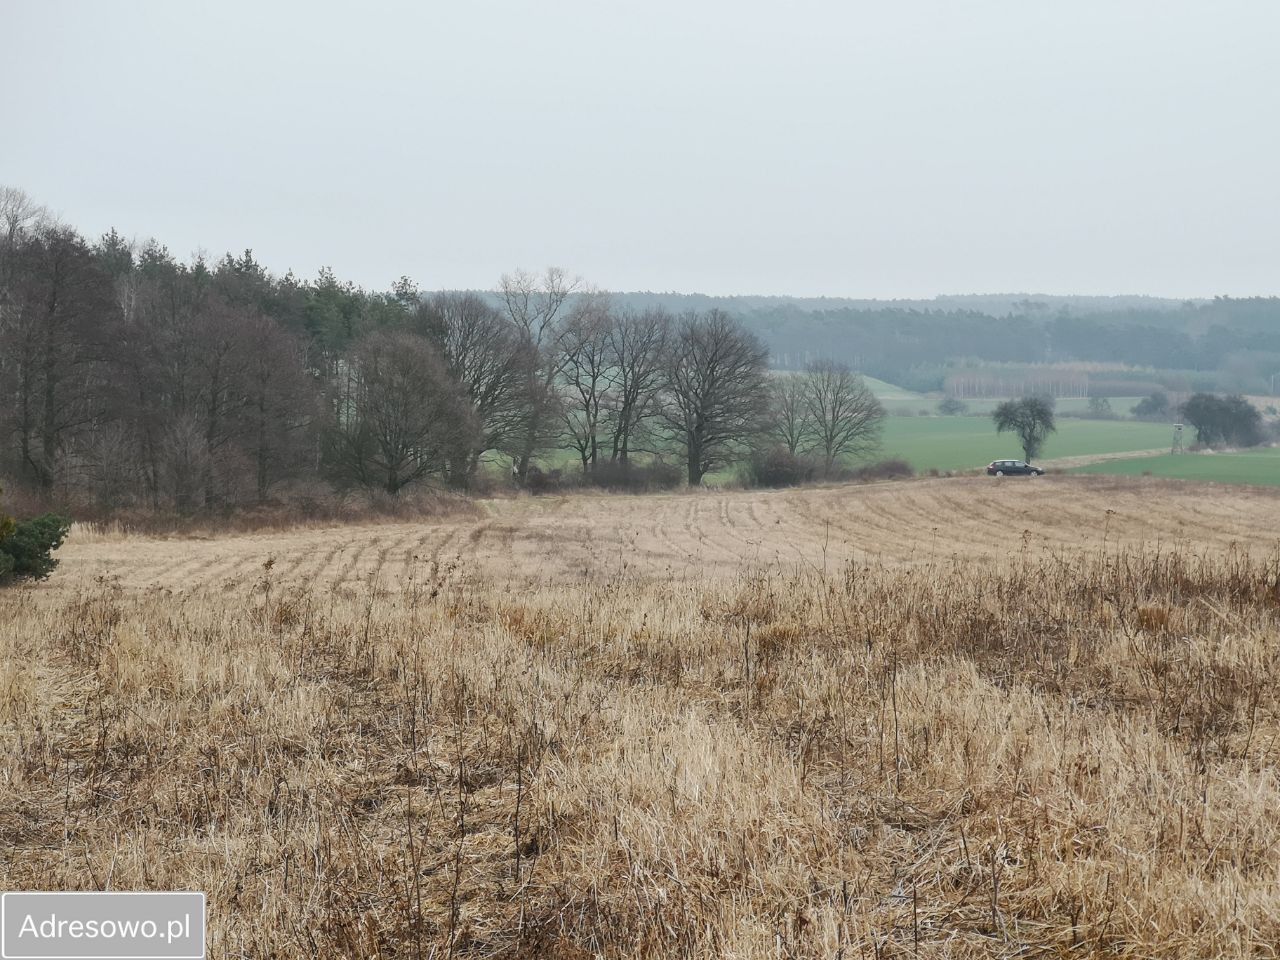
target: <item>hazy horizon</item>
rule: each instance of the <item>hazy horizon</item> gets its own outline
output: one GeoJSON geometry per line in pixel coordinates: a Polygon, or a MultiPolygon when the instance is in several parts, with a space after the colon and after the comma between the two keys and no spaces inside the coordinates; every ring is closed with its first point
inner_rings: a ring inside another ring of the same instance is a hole
{"type": "Polygon", "coordinates": [[[127,236],[154,237],[181,257],[251,249],[268,269],[312,278],[323,265],[368,289],[386,289],[404,273],[425,289],[491,288],[503,271],[557,264],[607,290],[921,301],[992,290],[1050,296],[1145,296],[1180,299],[1278,294],[1280,179],[1274,175],[1280,101],[1273,54],[1280,8],[1266,2],[1075,4],[982,0],[960,8],[935,0],[905,4],[622,4],[490,2],[447,7],[224,3],[215,10],[152,2],[123,5],[0,2],[0,25],[11,40],[0,68],[0,182],[23,189],[91,237],[113,227],[127,236]]]}

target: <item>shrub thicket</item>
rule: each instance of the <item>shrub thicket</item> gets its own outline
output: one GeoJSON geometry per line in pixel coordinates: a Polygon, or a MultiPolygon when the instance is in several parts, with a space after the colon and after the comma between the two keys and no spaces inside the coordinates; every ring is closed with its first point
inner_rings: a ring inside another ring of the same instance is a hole
{"type": "Polygon", "coordinates": [[[685,482],[685,474],[679,466],[659,460],[642,464],[605,461],[597,463],[584,479],[587,484],[608,490],[631,492],[640,492],[673,489],[685,482]]]}
{"type": "Polygon", "coordinates": [[[741,479],[744,486],[777,488],[794,486],[814,480],[819,467],[812,458],[793,453],[784,447],[773,447],[765,449],[753,451],[741,470],[741,479]]]}
{"type": "Polygon", "coordinates": [[[851,479],[860,482],[871,482],[881,480],[903,479],[913,477],[915,471],[909,462],[900,458],[888,458],[864,465],[853,470],[850,475],[851,479]]]}
{"type": "Polygon", "coordinates": [[[1089,399],[1087,406],[1087,417],[1093,419],[1115,419],[1116,415],[1107,397],[1094,396],[1089,399]]]}
{"type": "Polygon", "coordinates": [[[1145,397],[1132,407],[1132,414],[1139,419],[1157,421],[1170,419],[1173,412],[1169,397],[1164,391],[1156,391],[1145,397]]]}

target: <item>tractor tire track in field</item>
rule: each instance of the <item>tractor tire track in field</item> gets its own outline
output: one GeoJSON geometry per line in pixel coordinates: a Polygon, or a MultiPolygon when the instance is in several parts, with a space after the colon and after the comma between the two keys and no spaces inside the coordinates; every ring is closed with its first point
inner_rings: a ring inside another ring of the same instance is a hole
{"type": "Polygon", "coordinates": [[[449,547],[453,544],[457,537],[459,531],[455,528],[451,528],[433,545],[429,557],[430,561],[438,565],[441,561],[441,557],[449,547]]]}
{"type": "Polygon", "coordinates": [[[758,564],[771,561],[771,553],[769,539],[762,529],[755,512],[754,501],[725,495],[721,500],[720,513],[728,539],[732,543],[742,545],[739,555],[758,564]]]}
{"type": "Polygon", "coordinates": [[[993,549],[1000,548],[1009,549],[1012,541],[1018,547],[1024,528],[1009,518],[1006,508],[981,497],[966,499],[940,492],[935,494],[929,506],[931,514],[940,520],[931,529],[941,531],[946,527],[949,531],[945,538],[936,534],[931,538],[944,556],[953,553],[957,544],[972,547],[976,545],[993,549]]]}
{"type": "Polygon", "coordinates": [[[895,539],[891,532],[865,522],[865,502],[859,502],[855,515],[848,504],[839,503],[840,511],[834,511],[826,500],[818,501],[798,495],[792,503],[800,520],[806,524],[808,534],[806,548],[801,552],[811,560],[819,559],[830,563],[853,559],[857,554],[881,556],[887,545],[892,545],[895,539]]]}
{"type": "Polygon", "coordinates": [[[378,541],[376,537],[364,537],[349,546],[343,553],[343,563],[335,579],[337,584],[345,585],[354,581],[358,582],[364,578],[360,576],[359,564],[362,559],[378,541]]]}
{"type": "Polygon", "coordinates": [[[699,552],[699,557],[717,565],[722,560],[734,565],[741,565],[744,558],[741,552],[726,545],[721,538],[724,525],[718,509],[718,504],[703,495],[694,499],[693,520],[690,528],[700,546],[706,553],[699,552]],[[709,513],[713,516],[710,522],[705,522],[709,513]]]}
{"type": "Polygon", "coordinates": [[[203,568],[208,561],[203,552],[197,548],[189,549],[187,559],[175,565],[169,566],[158,578],[159,583],[180,587],[190,582],[193,575],[203,568]]]}
{"type": "Polygon", "coordinates": [[[761,557],[761,544],[759,540],[746,537],[737,527],[731,514],[730,505],[736,498],[729,496],[719,496],[708,512],[715,518],[709,526],[708,539],[731,560],[739,565],[745,562],[751,565],[758,565],[761,557]]]}
{"type": "Polygon", "coordinates": [[[260,575],[264,572],[262,566],[266,558],[262,555],[239,558],[231,553],[216,555],[199,573],[199,578],[190,584],[192,586],[222,588],[229,582],[233,584],[246,576],[251,577],[256,574],[260,575]]]}

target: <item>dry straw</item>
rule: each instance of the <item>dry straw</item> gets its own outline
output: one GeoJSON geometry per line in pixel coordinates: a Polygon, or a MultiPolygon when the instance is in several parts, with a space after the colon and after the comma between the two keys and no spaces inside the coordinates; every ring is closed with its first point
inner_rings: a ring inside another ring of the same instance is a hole
{"type": "MultiPolygon", "coordinates": [[[[1280,568],[1268,545],[1164,548],[1125,541],[1098,502],[1091,539],[1070,550],[1044,523],[989,564],[939,548],[889,562],[829,545],[794,564],[751,558],[728,575],[670,574],[665,554],[600,564],[589,576],[530,586],[500,576],[462,529],[449,551],[363,553],[338,590],[291,575],[292,561],[243,551],[240,568],[183,592],[88,580],[67,569],[50,585],[0,594],[0,884],[6,888],[207,890],[213,956],[507,957],[1272,956],[1280,936],[1280,788],[1275,771],[1280,718],[1280,568]]],[[[707,522],[719,501],[703,497],[617,501],[619,518],[695,510],[709,554],[731,534],[707,522]]],[[[818,494],[805,503],[727,498],[726,514],[788,521],[834,508],[818,494]]],[[[514,529],[509,550],[547,550],[538,522],[496,518],[514,529]]],[[[128,540],[79,545],[80,555],[130,556],[128,540]]],[[[557,508],[514,504],[535,519],[557,508]]]]}

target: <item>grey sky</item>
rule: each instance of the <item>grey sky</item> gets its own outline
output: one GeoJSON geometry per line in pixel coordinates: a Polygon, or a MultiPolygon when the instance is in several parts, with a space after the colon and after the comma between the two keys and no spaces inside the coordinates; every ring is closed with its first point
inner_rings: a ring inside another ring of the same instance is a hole
{"type": "Polygon", "coordinates": [[[0,182],[22,187],[91,235],[114,225],[127,235],[154,235],[179,254],[251,247],[267,266],[311,276],[323,264],[367,287],[385,288],[402,273],[427,288],[490,286],[504,269],[562,264],[603,288],[900,297],[966,292],[1147,293],[1175,296],[1280,293],[1280,4],[1270,0],[885,0],[838,3],[660,2],[202,3],[0,2],[0,182]]]}

